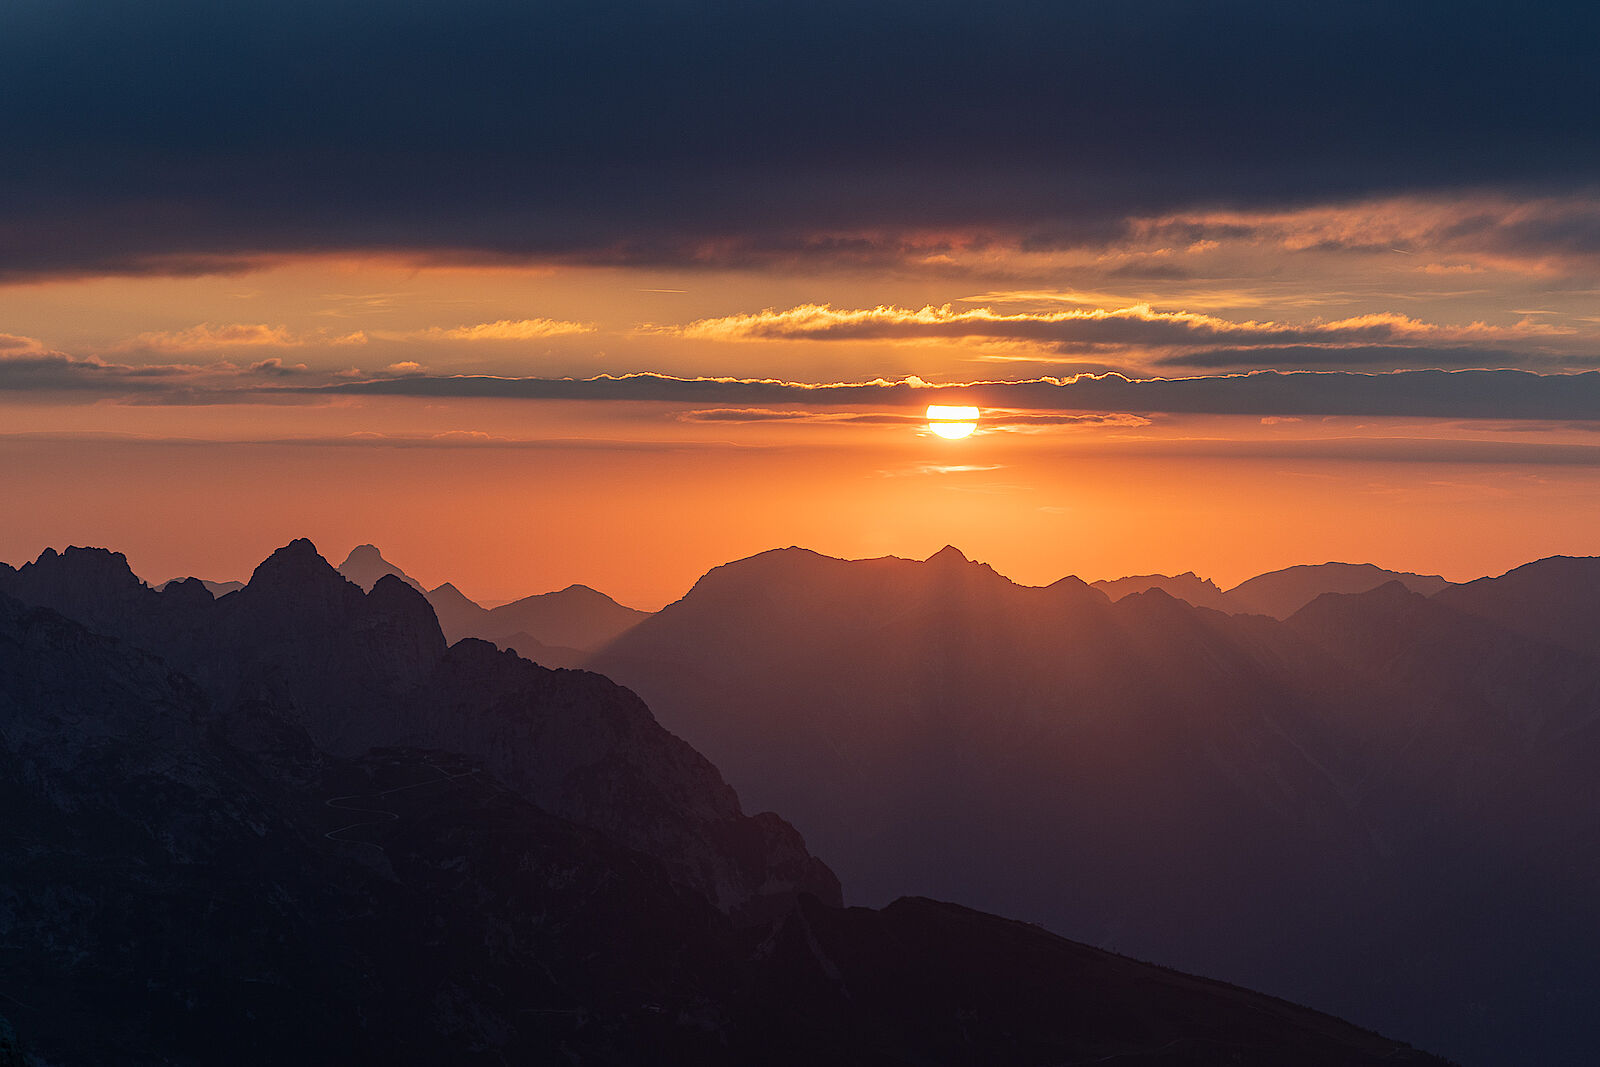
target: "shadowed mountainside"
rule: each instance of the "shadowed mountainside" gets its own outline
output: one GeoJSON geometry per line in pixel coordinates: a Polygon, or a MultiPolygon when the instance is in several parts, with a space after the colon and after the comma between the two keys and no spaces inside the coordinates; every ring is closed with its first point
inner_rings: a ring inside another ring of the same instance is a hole
{"type": "Polygon", "coordinates": [[[1021,587],[949,547],[928,560],[835,560],[796,548],[770,552],[712,570],[685,596],[613,643],[592,665],[641,693],[664,723],[710,756],[752,803],[785,811],[863,904],[917,891],[1040,922],[1069,936],[1301,999],[1477,1063],[1585,1063],[1597,1036],[1582,1005],[1600,986],[1585,960],[1600,952],[1600,925],[1582,902],[1600,850],[1600,811],[1591,782],[1600,768],[1600,660],[1388,583],[1359,594],[1325,594],[1287,621],[1201,610],[1154,589],[1114,601],[1071,577],[1044,588],[1021,587]]]}
{"type": "Polygon", "coordinates": [[[341,576],[303,539],[279,550],[257,568],[246,588],[216,601],[192,579],[157,594],[135,578],[121,555],[93,548],[46,553],[11,576],[6,591],[25,603],[42,605],[160,655],[198,684],[245,747],[286,727],[303,732],[321,749],[350,757],[381,745],[441,749],[481,760],[530,800],[553,813],[601,829],[665,862],[679,878],[728,910],[761,910],[799,889],[837,900],[837,883],[786,824],[773,816],[745,817],[715,768],[679,739],[661,729],[635,695],[594,674],[548,670],[472,639],[447,648],[431,609],[421,594],[391,575],[380,578],[368,594],[341,576]]]}
{"type": "MultiPolygon", "coordinates": [[[[158,594],[131,579],[118,555],[74,549],[0,579],[75,605],[121,640],[0,593],[0,934],[0,987],[23,1044],[0,1049],[22,1063],[26,1044],[50,1062],[423,1063],[941,1064],[1082,1062],[1380,1064],[1441,1062],[1314,1011],[1081,946],[1028,926],[919,898],[879,911],[834,908],[804,893],[739,926],[713,904],[725,888],[639,846],[658,845],[661,821],[722,817],[733,799],[706,764],[597,676],[547,671],[474,640],[446,649],[417,593],[392,576],[365,595],[338,577],[305,541],[291,544],[260,566],[246,589],[214,603],[196,581],[158,594]],[[167,659],[136,646],[163,643],[167,659]]],[[[793,833],[771,816],[742,821],[736,811],[718,824],[774,877],[769,841],[793,833]]]]}

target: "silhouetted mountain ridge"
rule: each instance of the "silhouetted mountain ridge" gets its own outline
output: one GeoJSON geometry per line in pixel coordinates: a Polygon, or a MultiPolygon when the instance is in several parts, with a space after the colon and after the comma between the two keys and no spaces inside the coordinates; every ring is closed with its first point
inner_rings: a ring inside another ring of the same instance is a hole
{"type": "Polygon", "coordinates": [[[32,573],[30,595],[50,595],[48,577],[125,630],[109,637],[0,592],[0,916],[0,984],[24,1038],[52,1062],[303,1063],[573,1062],[623,1064],[1039,1064],[1122,1058],[1175,1066],[1208,1055],[1243,1064],[1357,1064],[1441,1062],[1334,1019],[1280,1001],[1110,955],[1029,927],[924,899],[899,901],[883,912],[838,909],[792,891],[771,921],[740,930],[711,901],[761,875],[768,891],[787,861],[816,864],[776,815],[740,819],[732,793],[698,754],[662,731],[633,697],[594,674],[547,670],[474,639],[446,649],[425,601],[396,576],[381,577],[368,595],[332,571],[307,542],[293,542],[261,564],[245,590],[214,602],[195,581],[143,596],[114,561],[88,555],[32,573]],[[700,826],[715,827],[720,840],[720,881],[684,876],[680,851],[700,826]],[[334,670],[379,688],[365,700],[341,683],[318,697],[334,670]],[[354,751],[383,721],[401,745],[354,751]],[[280,632],[297,611],[305,640],[280,632]],[[97,596],[85,571],[109,583],[97,596]],[[408,675],[387,675],[420,654],[408,675]]]}
{"type": "Polygon", "coordinates": [[[245,589],[218,601],[195,597],[183,584],[159,595],[136,581],[120,555],[84,550],[59,557],[48,553],[34,570],[23,568],[11,584],[21,600],[66,611],[86,609],[95,628],[156,652],[197,682],[238,732],[265,714],[305,733],[314,745],[345,758],[378,746],[438,748],[484,761],[529,798],[554,813],[595,826],[660,859],[680,878],[725,909],[763,911],[799,888],[837,901],[837,882],[785,824],[747,819],[715,768],[677,738],[663,731],[634,694],[585,672],[550,671],[473,641],[448,648],[425,596],[393,575],[384,575],[367,595],[327,563],[308,540],[299,539],[275,552],[256,569],[245,589]]]}
{"type": "Polygon", "coordinates": [[[1582,960],[1600,954],[1600,927],[1583,901],[1586,872],[1599,874],[1600,818],[1589,782],[1600,769],[1600,662],[1552,637],[1600,625],[1600,598],[1586,598],[1585,574],[1566,574],[1547,628],[1535,595],[1518,592],[1555,563],[1425,596],[1378,568],[1304,568],[1280,588],[1300,597],[1332,575],[1371,589],[1320,594],[1286,620],[1197,608],[1155,587],[1112,600],[1072,578],[1044,588],[1019,586],[951,551],[929,560],[835,560],[794,547],[723,565],[590,661],[646,698],[664,723],[710,756],[751,803],[783,811],[840,873],[854,900],[875,904],[915,891],[1037,921],[1079,939],[1308,1001],[1476,1062],[1584,1063],[1593,1044],[1583,1000],[1600,991],[1582,960]],[[1486,616],[1469,614],[1451,602],[1468,595],[1486,616]]]}
{"type": "Polygon", "coordinates": [[[355,548],[338,570],[364,589],[370,590],[383,575],[394,575],[424,594],[434,609],[445,638],[451,644],[466,637],[482,638],[551,667],[578,667],[587,654],[605,645],[649,614],[622,606],[605,594],[577,583],[555,592],[532,595],[491,609],[480,606],[447,581],[429,592],[387,559],[371,544],[355,548]]]}
{"type": "Polygon", "coordinates": [[[1391,581],[1399,581],[1408,589],[1430,596],[1451,585],[1443,577],[1390,571],[1370,564],[1327,563],[1318,565],[1298,565],[1259,575],[1224,591],[1209,579],[1202,579],[1191,571],[1178,576],[1156,575],[1131,576],[1092,584],[1114,600],[1156,587],[1193,605],[1235,614],[1250,613],[1285,619],[1319,596],[1328,593],[1362,593],[1391,581]]]}

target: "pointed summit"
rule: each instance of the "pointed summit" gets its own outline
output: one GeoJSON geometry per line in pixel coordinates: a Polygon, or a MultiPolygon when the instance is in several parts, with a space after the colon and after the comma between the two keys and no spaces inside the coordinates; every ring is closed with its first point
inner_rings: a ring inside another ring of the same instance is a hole
{"type": "Polygon", "coordinates": [[[948,544],[924,561],[930,564],[941,565],[964,564],[970,562],[963,552],[954,546],[948,544]]]}
{"type": "Polygon", "coordinates": [[[340,573],[367,592],[371,591],[379,579],[386,575],[394,575],[420,592],[425,592],[424,587],[399,568],[385,559],[377,547],[371,544],[363,544],[353,549],[338,569],[340,573]]]}
{"type": "Polygon", "coordinates": [[[245,591],[259,595],[267,591],[284,592],[293,596],[308,595],[314,590],[328,596],[338,596],[338,587],[348,585],[341,575],[322,557],[313,543],[306,538],[298,538],[276,551],[257,567],[250,578],[245,591]]]}

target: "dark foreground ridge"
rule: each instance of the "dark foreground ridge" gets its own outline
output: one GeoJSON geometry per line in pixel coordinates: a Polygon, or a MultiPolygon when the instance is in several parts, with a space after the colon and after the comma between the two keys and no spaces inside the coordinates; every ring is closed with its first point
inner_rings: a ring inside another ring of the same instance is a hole
{"type": "Polygon", "coordinates": [[[195,582],[149,591],[113,553],[76,549],[0,576],[0,983],[0,1063],[544,1063],[653,1064],[1440,1063],[1315,1011],[1094,950],[1026,925],[927,900],[905,899],[881,911],[839,908],[837,883],[777,816],[746,817],[711,765],[659,727],[632,695],[591,674],[547,670],[474,640],[447,649],[421,595],[396,578],[379,579],[369,595],[340,577],[303,541],[269,558],[244,589],[217,600],[195,582]]]}

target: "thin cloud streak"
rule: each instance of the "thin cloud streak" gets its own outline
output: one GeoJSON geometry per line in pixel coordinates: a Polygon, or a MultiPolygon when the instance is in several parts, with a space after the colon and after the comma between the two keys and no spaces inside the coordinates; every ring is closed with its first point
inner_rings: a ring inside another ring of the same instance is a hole
{"type": "Polygon", "coordinates": [[[543,318],[537,318],[462,325],[448,328],[436,326],[407,331],[359,330],[341,334],[326,330],[296,331],[286,326],[257,323],[201,323],[183,330],[144,332],[122,346],[120,350],[177,353],[215,351],[236,348],[302,348],[314,346],[365,346],[373,339],[393,341],[456,342],[468,343],[530,340],[593,333],[595,324],[543,318]]]}
{"type": "Polygon", "coordinates": [[[1060,351],[1138,348],[1161,349],[1220,345],[1353,347],[1389,343],[1429,344],[1542,339],[1569,336],[1573,330],[1526,318],[1509,327],[1476,322],[1463,325],[1440,325],[1393,313],[1374,313],[1331,321],[1314,320],[1300,325],[1257,320],[1238,322],[1188,311],[1162,311],[1143,303],[1115,309],[1080,308],[1051,312],[1000,313],[986,307],[958,309],[951,305],[916,309],[882,305],[869,309],[837,309],[828,305],[810,304],[700,320],[682,326],[644,327],[645,332],[662,332],[694,340],[727,341],[865,341],[988,340],[1049,345],[1060,351]]]}

